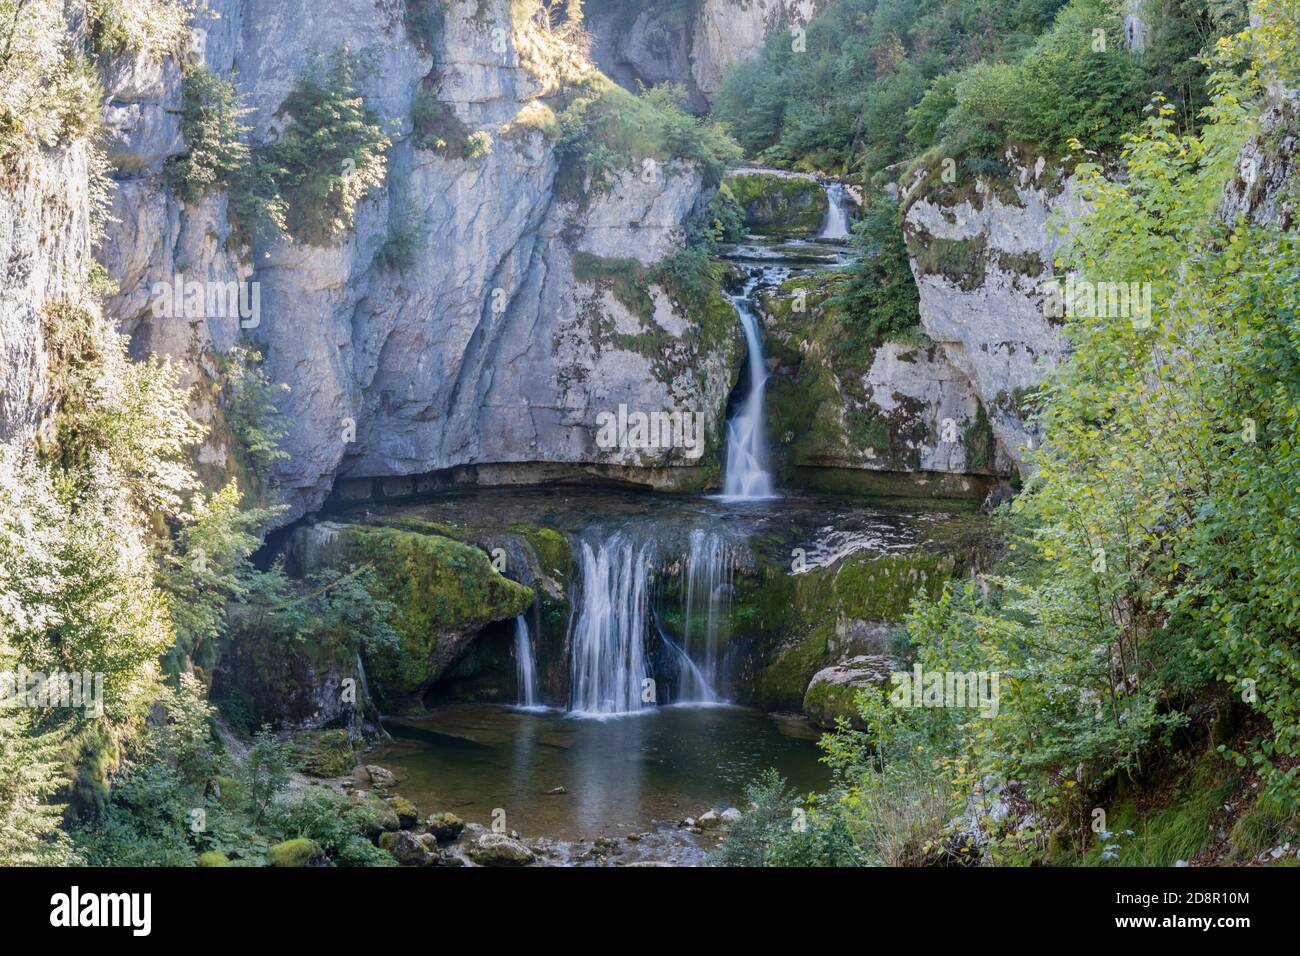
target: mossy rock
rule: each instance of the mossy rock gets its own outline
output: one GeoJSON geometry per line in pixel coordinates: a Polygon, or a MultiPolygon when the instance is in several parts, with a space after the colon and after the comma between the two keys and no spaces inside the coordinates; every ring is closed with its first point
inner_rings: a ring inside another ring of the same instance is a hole
{"type": "Polygon", "coordinates": [[[308,838],[300,837],[274,845],[267,850],[267,858],[270,865],[274,867],[304,867],[323,856],[322,850],[316,842],[308,838]]]}
{"type": "Polygon", "coordinates": [[[351,773],[357,764],[357,758],[352,749],[347,731],[339,729],[309,732],[299,735],[293,741],[295,751],[301,762],[301,772],[307,775],[322,778],[331,778],[345,776],[351,773]]]}
{"type": "Polygon", "coordinates": [[[533,604],[534,590],[498,574],[484,550],[442,536],[387,528],[353,526],[347,532],[349,556],[353,561],[372,565],[382,582],[383,596],[398,608],[393,624],[400,637],[399,646],[367,654],[367,671],[376,694],[389,706],[399,706],[418,696],[454,666],[480,628],[489,623],[514,618],[533,604]]]}
{"type": "Polygon", "coordinates": [[[400,796],[388,797],[385,802],[397,817],[400,829],[408,829],[415,826],[419,821],[419,812],[416,806],[410,801],[400,796]]]}
{"type": "Polygon", "coordinates": [[[219,804],[226,809],[236,809],[242,807],[245,802],[245,788],[237,778],[221,775],[215,778],[219,804]]]}
{"type": "Polygon", "coordinates": [[[394,832],[402,828],[401,821],[398,812],[383,798],[369,792],[360,792],[351,794],[350,800],[352,805],[360,811],[361,823],[362,827],[371,839],[379,838],[384,832],[394,832]]]}
{"type": "Polygon", "coordinates": [[[439,843],[449,843],[457,839],[465,829],[465,823],[454,814],[449,812],[442,812],[428,817],[427,824],[430,832],[439,843]]]}
{"type": "Polygon", "coordinates": [[[853,619],[884,623],[899,622],[909,610],[912,599],[922,593],[936,598],[944,582],[964,569],[955,552],[945,553],[936,548],[919,548],[902,554],[882,556],[858,554],[830,566],[792,575],[775,568],[737,578],[734,611],[736,632],[757,636],[738,679],[746,700],[765,709],[801,710],[809,683],[819,670],[837,662],[830,652],[840,620],[853,619]]]}
{"type": "Polygon", "coordinates": [[[757,234],[772,236],[805,236],[819,232],[827,214],[828,202],[825,191],[820,183],[797,177],[786,177],[760,173],[746,173],[728,177],[723,181],[743,212],[746,228],[757,234]]]}
{"type": "Polygon", "coordinates": [[[198,866],[204,868],[210,868],[229,867],[232,865],[228,857],[222,851],[208,851],[201,854],[198,858],[198,866]]]}

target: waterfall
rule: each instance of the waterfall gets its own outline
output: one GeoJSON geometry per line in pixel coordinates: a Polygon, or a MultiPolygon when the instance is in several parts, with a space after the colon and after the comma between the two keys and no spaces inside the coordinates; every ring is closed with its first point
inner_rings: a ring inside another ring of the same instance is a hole
{"type": "Polygon", "coordinates": [[[715,689],[718,679],[717,644],[720,623],[729,616],[732,590],[730,554],[724,539],[717,533],[695,529],[691,532],[682,585],[683,605],[683,639],[680,651],[689,668],[684,668],[679,681],[680,699],[698,702],[718,702],[719,697],[715,689]],[[702,634],[698,618],[704,617],[702,634]]]}
{"type": "Polygon", "coordinates": [[[537,678],[528,625],[524,615],[520,615],[516,618],[515,629],[515,644],[517,687],[517,702],[519,706],[530,708],[537,707],[537,678]]]}
{"type": "Polygon", "coordinates": [[[737,412],[727,424],[727,441],[724,483],[724,497],[737,500],[770,498],[774,496],[773,482],[769,473],[764,398],[767,373],[762,351],[761,331],[757,317],[748,298],[753,283],[741,295],[732,297],[732,301],[739,314],[748,349],[749,392],[737,412]]]}
{"type": "Polygon", "coordinates": [[[643,701],[643,687],[650,676],[645,647],[650,605],[650,577],[654,556],[653,542],[635,543],[620,531],[594,547],[588,540],[581,543],[581,605],[571,633],[572,661],[571,712],[584,715],[608,715],[634,713],[654,706],[655,700],[643,701]]]}
{"type": "Polygon", "coordinates": [[[821,240],[845,240],[851,237],[848,226],[847,203],[847,192],[844,186],[837,182],[829,182],[824,185],[828,203],[827,216],[820,235],[821,240]]]}

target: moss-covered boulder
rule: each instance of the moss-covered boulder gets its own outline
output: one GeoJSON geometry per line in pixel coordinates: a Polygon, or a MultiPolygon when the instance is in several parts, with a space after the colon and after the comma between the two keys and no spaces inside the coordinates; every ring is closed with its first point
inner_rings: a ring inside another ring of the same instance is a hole
{"type": "Polygon", "coordinates": [[[879,689],[886,685],[894,668],[894,662],[888,657],[860,655],[818,671],[809,682],[803,701],[803,710],[814,722],[825,728],[834,728],[839,720],[844,719],[857,729],[865,729],[855,704],[858,692],[879,689]]]}
{"type": "Polygon", "coordinates": [[[267,850],[267,860],[272,867],[304,867],[324,857],[324,855],[319,845],[311,839],[300,837],[274,845],[267,850]]]}
{"type": "Polygon", "coordinates": [[[724,182],[743,213],[746,228],[756,234],[772,236],[807,236],[819,233],[828,212],[828,201],[824,187],[818,181],[794,176],[785,176],[769,173],[747,172],[728,176],[724,182]]]}
{"type": "Polygon", "coordinates": [[[847,287],[843,274],[825,273],[790,280],[761,298],[760,307],[765,322],[765,345],[777,368],[768,382],[768,425],[774,463],[785,485],[836,493],[984,499],[998,471],[988,413],[964,373],[952,366],[943,350],[925,336],[918,324],[905,329],[878,328],[868,316],[856,314],[844,298],[847,287]]]}
{"type": "Polygon", "coordinates": [[[465,823],[453,813],[443,812],[429,816],[427,825],[430,832],[439,843],[449,843],[458,839],[466,827],[465,823]]]}
{"type": "Polygon", "coordinates": [[[489,832],[481,835],[470,845],[468,852],[471,860],[480,866],[496,867],[507,866],[523,866],[532,862],[535,857],[534,852],[521,842],[501,833],[489,832]]]}
{"type": "Polygon", "coordinates": [[[205,852],[199,855],[197,863],[200,868],[211,868],[230,867],[232,864],[224,852],[214,850],[205,852]]]}
{"type": "Polygon", "coordinates": [[[359,666],[360,641],[356,632],[340,623],[315,620],[299,640],[286,640],[283,632],[258,620],[238,620],[213,672],[210,696],[232,723],[249,732],[266,723],[279,731],[315,730],[330,727],[346,727],[355,735],[369,734],[378,723],[378,713],[366,692],[367,685],[359,666]]]}
{"type": "Polygon", "coordinates": [[[356,815],[360,824],[371,839],[376,839],[386,832],[394,832],[401,829],[401,820],[395,809],[383,798],[371,792],[358,791],[349,796],[350,804],[359,811],[356,815]]]}
{"type": "Polygon", "coordinates": [[[419,812],[417,807],[410,801],[400,796],[394,796],[387,798],[385,802],[397,817],[400,829],[409,829],[416,826],[419,821],[419,812]]]}
{"type": "Polygon", "coordinates": [[[357,763],[357,757],[353,750],[346,730],[336,730],[313,731],[298,735],[293,742],[301,772],[309,776],[324,778],[342,777],[352,773],[357,763]]]}
{"type": "Polygon", "coordinates": [[[389,710],[412,705],[434,683],[455,666],[481,629],[489,623],[514,618],[533,604],[534,590],[497,572],[484,550],[443,536],[383,527],[350,526],[346,532],[347,552],[352,562],[369,564],[378,572],[384,597],[398,608],[393,624],[400,637],[399,646],[367,651],[366,663],[372,689],[389,710]]]}
{"type": "Polygon", "coordinates": [[[809,685],[816,673],[839,662],[844,651],[842,635],[849,620],[885,623],[901,621],[916,594],[938,595],[945,581],[965,569],[961,556],[970,553],[970,546],[955,533],[950,552],[935,543],[895,555],[856,554],[826,567],[815,567],[793,575],[785,568],[767,566],[736,579],[735,631],[749,636],[745,646],[737,649],[739,695],[749,703],[770,710],[802,710],[809,685]]]}

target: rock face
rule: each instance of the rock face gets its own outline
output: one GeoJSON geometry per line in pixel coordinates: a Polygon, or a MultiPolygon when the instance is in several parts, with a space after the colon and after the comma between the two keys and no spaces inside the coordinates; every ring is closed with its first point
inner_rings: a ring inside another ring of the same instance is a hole
{"type": "Polygon", "coordinates": [[[650,85],[673,83],[685,86],[696,108],[705,109],[719,91],[728,69],[756,56],[771,33],[806,24],[826,0],[703,0],[694,4],[668,4],[637,0],[589,0],[586,9],[587,22],[596,40],[594,54],[601,67],[620,84],[634,90],[638,82],[650,85]]]}
{"type": "MultiPolygon", "coordinates": [[[[281,404],[290,427],[278,476],[293,518],[320,507],[338,482],[368,489],[371,479],[401,479],[459,468],[484,468],[482,480],[505,482],[557,477],[590,469],[656,485],[701,484],[700,463],[678,455],[596,447],[596,416],[624,404],[633,409],[700,412],[716,434],[735,375],[738,335],[704,343],[692,330],[699,320],[659,292],[652,315],[633,315],[596,283],[574,275],[577,253],[652,264],[680,245],[684,221],[702,197],[698,171],[679,164],[617,177],[606,190],[564,195],[557,184],[558,159],[547,133],[515,119],[554,92],[555,78],[538,58],[533,25],[511,26],[509,0],[460,0],[447,5],[443,25],[428,54],[408,36],[402,5],[345,0],[314,4],[265,0],[213,0],[197,57],[215,72],[231,75],[250,113],[255,144],[274,138],[279,104],[315,59],[345,44],[375,63],[362,82],[367,102],[393,129],[386,184],[359,205],[355,229],[325,247],[284,240],[255,248],[246,262],[231,238],[224,195],[185,205],[172,195],[161,177],[163,160],[182,148],[173,119],[182,97],[179,66],[126,63],[108,72],[115,196],[103,261],[122,289],[109,306],[138,353],[158,352],[184,360],[194,382],[244,334],[263,348],[269,377],[290,387],[281,404]],[[179,271],[192,281],[257,283],[261,321],[212,316],[197,322],[156,317],[151,309],[156,283],[171,282],[179,271]],[[411,137],[413,100],[427,85],[467,129],[489,132],[493,149],[480,159],[456,158],[417,148],[411,137]],[[375,254],[393,230],[411,225],[424,233],[415,261],[401,270],[385,269],[375,254]],[[660,359],[666,351],[680,359],[670,367],[660,359]]],[[[203,454],[219,465],[228,452],[217,440],[203,454]]]]}
{"type": "Polygon", "coordinates": [[[854,706],[854,698],[859,690],[880,687],[886,683],[895,666],[891,657],[860,655],[818,671],[809,683],[804,700],[804,710],[812,720],[824,727],[833,728],[839,718],[848,718],[851,724],[862,730],[861,721],[854,706]]]}
{"type": "Polygon", "coordinates": [[[6,172],[0,182],[0,354],[0,441],[31,441],[49,408],[49,357],[44,326],[50,319],[49,309],[61,302],[81,302],[81,286],[91,267],[91,205],[89,183],[90,157],[84,142],[49,151],[6,172]]]}
{"type": "Polygon", "coordinates": [[[1293,185],[1300,154],[1300,90],[1287,89],[1275,83],[1269,89],[1269,102],[1260,120],[1259,129],[1244,146],[1238,159],[1236,176],[1227,183],[1220,212],[1225,221],[1233,221],[1243,218],[1253,223],[1275,223],[1284,229],[1292,229],[1296,222],[1296,198],[1293,185]]]}
{"type": "Polygon", "coordinates": [[[1040,159],[1031,166],[1020,165],[1015,180],[998,190],[982,179],[963,190],[913,187],[903,224],[913,272],[919,289],[921,321],[927,335],[937,344],[947,365],[961,373],[985,408],[996,444],[993,468],[998,474],[1024,464],[1023,448],[1034,448],[1040,440],[1021,405],[1024,395],[1044,380],[1064,357],[1066,342],[1044,306],[1044,283],[1052,276],[1054,253],[1061,239],[1048,223],[1054,215],[1069,215],[1079,207],[1071,180],[1061,182],[1040,159]]]}

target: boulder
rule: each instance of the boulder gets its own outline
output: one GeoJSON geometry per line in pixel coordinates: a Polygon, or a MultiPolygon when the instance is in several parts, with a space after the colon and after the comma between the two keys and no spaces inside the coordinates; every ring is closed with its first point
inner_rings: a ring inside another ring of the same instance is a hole
{"type": "Polygon", "coordinates": [[[455,815],[449,812],[442,812],[429,817],[426,822],[429,831],[439,843],[447,843],[455,841],[462,833],[466,827],[465,823],[455,815]]]}
{"type": "Polygon", "coordinates": [[[701,829],[713,829],[721,826],[723,821],[720,815],[716,811],[710,810],[696,819],[696,826],[701,829]]]}
{"type": "Polygon", "coordinates": [[[737,821],[741,818],[742,814],[739,810],[733,807],[725,810],[721,813],[720,818],[723,824],[729,825],[737,821]]]}
{"type": "Polygon", "coordinates": [[[402,828],[398,813],[382,798],[366,791],[357,791],[349,796],[351,803],[362,810],[365,818],[364,828],[370,838],[375,840],[381,833],[397,831],[402,828]]]}
{"type": "Polygon", "coordinates": [[[503,834],[489,832],[481,835],[468,850],[471,861],[481,866],[522,866],[531,863],[535,857],[534,853],[522,843],[503,834]]]}
{"type": "Polygon", "coordinates": [[[385,802],[390,809],[396,814],[401,829],[409,829],[415,827],[419,820],[418,810],[414,804],[402,797],[396,795],[388,798],[385,802]]]}
{"type": "Polygon", "coordinates": [[[319,859],[324,855],[319,845],[310,839],[300,837],[274,845],[267,850],[267,858],[270,865],[274,867],[304,867],[319,859]]]}
{"type": "Polygon", "coordinates": [[[377,765],[366,765],[365,770],[371,782],[376,788],[385,789],[391,789],[397,785],[397,777],[390,771],[377,765]]]}
{"type": "Polygon", "coordinates": [[[392,855],[401,866],[431,866],[438,859],[436,853],[417,835],[407,830],[400,830],[392,833],[386,833],[381,837],[380,846],[392,855]]]}
{"type": "Polygon", "coordinates": [[[803,702],[804,710],[813,721],[826,728],[833,728],[841,717],[848,719],[851,724],[859,729],[864,728],[853,702],[859,690],[880,687],[887,683],[895,665],[890,657],[879,655],[860,655],[817,672],[808,685],[803,702]]]}

